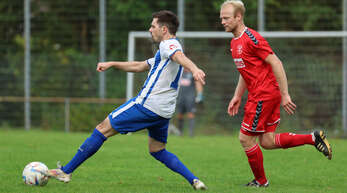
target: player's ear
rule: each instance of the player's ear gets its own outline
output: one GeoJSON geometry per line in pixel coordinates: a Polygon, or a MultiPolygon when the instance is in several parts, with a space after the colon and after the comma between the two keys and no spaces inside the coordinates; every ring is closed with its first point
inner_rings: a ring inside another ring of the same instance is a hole
{"type": "Polygon", "coordinates": [[[162,26],[162,30],[164,33],[168,33],[169,31],[168,32],[168,27],[164,25],[162,26]]]}
{"type": "Polygon", "coordinates": [[[238,13],[235,13],[235,18],[236,18],[241,21],[242,19],[242,14],[240,12],[236,12],[238,13]]]}

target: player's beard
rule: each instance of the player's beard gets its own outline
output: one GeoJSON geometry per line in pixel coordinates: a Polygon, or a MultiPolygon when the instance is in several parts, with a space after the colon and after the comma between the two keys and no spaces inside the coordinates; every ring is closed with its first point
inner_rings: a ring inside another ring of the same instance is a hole
{"type": "Polygon", "coordinates": [[[162,40],[161,36],[157,35],[158,36],[154,36],[152,32],[151,34],[153,43],[154,42],[157,43],[161,42],[161,38],[162,40]]]}

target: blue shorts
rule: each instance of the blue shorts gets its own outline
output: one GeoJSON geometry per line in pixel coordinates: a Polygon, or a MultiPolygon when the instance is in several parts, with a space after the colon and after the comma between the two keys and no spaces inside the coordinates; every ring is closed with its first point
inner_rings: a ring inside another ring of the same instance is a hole
{"type": "Polygon", "coordinates": [[[108,117],[110,121],[112,127],[118,132],[122,134],[125,134],[129,132],[134,132],[145,129],[148,129],[149,133],[149,136],[160,142],[167,143],[169,120],[158,115],[139,104],[136,104],[133,99],[131,99],[110,113],[108,117]]]}

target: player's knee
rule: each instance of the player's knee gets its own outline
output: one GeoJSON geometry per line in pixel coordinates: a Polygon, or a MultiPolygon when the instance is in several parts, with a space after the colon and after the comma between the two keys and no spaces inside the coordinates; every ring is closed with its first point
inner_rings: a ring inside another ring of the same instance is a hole
{"type": "Polygon", "coordinates": [[[195,117],[194,113],[188,113],[187,116],[188,119],[194,119],[195,117]]]}
{"type": "Polygon", "coordinates": [[[177,115],[178,120],[179,119],[183,119],[184,118],[184,114],[180,113],[177,115]]]}
{"type": "Polygon", "coordinates": [[[108,118],[105,119],[105,120],[96,126],[96,129],[106,137],[107,137],[107,138],[112,136],[118,133],[112,128],[112,127],[110,123],[108,118]]]}
{"type": "Polygon", "coordinates": [[[244,148],[250,146],[251,144],[251,140],[250,139],[245,137],[241,135],[240,134],[239,139],[240,143],[244,148]]]}
{"type": "Polygon", "coordinates": [[[103,130],[104,132],[105,128],[105,124],[102,122],[100,123],[96,126],[96,129],[100,131],[102,133],[103,130]]]}
{"type": "Polygon", "coordinates": [[[259,143],[261,146],[262,147],[265,149],[273,149],[277,148],[277,145],[275,143],[275,139],[274,135],[270,134],[271,135],[266,134],[264,135],[263,136],[259,138],[259,143]]]}
{"type": "Polygon", "coordinates": [[[276,144],[275,144],[274,140],[270,139],[266,140],[260,140],[260,144],[262,148],[267,149],[273,149],[277,148],[276,144]]]}
{"type": "Polygon", "coordinates": [[[244,149],[249,149],[253,147],[253,146],[257,144],[256,140],[257,138],[257,136],[249,136],[242,133],[240,133],[239,138],[239,140],[241,144],[244,149]]]}
{"type": "Polygon", "coordinates": [[[273,144],[269,144],[271,143],[267,141],[261,141],[260,144],[261,147],[265,149],[271,149],[272,145],[273,144]]]}

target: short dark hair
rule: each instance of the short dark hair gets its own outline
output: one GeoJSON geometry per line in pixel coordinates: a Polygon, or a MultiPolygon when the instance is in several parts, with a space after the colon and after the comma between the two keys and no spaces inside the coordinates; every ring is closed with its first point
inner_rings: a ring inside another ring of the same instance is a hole
{"type": "Polygon", "coordinates": [[[153,19],[155,18],[159,19],[157,21],[159,25],[168,27],[168,30],[170,34],[175,35],[177,31],[179,24],[179,22],[177,16],[173,12],[166,10],[161,10],[163,11],[156,12],[152,14],[153,19]]]}

